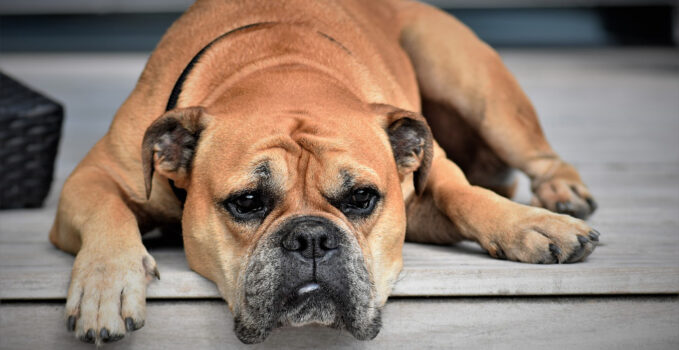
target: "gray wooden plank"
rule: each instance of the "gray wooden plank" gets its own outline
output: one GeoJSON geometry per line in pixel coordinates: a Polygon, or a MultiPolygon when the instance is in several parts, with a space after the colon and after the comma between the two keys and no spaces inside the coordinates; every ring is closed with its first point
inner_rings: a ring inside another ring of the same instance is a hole
{"type": "Polygon", "coordinates": [[[564,159],[577,163],[585,162],[646,163],[679,161],[679,140],[676,136],[679,130],[679,50],[599,50],[584,49],[580,50],[505,50],[500,52],[506,64],[515,74],[538,111],[546,134],[551,143],[564,159]]]}
{"type": "MultiPolygon", "coordinates": [[[[357,341],[347,332],[312,326],[276,330],[263,344],[246,346],[239,342],[233,332],[233,319],[225,303],[218,301],[191,301],[149,302],[147,310],[146,326],[116,343],[106,345],[105,349],[232,349],[236,348],[281,349],[317,348],[324,349],[352,348],[401,349],[455,348],[532,349],[557,348],[590,349],[676,349],[679,345],[679,301],[676,296],[644,298],[572,298],[432,299],[402,299],[389,301],[383,313],[383,329],[373,341],[357,341]]],[[[82,343],[66,332],[62,304],[11,303],[0,305],[0,349],[91,349],[92,345],[82,343]]]]}
{"type": "MultiPolygon", "coordinates": [[[[404,270],[392,293],[395,296],[523,295],[612,294],[630,293],[635,294],[679,293],[679,259],[676,253],[676,234],[670,231],[657,238],[654,244],[648,244],[654,236],[634,233],[611,237],[584,263],[565,265],[532,265],[491,259],[476,244],[466,243],[448,247],[407,243],[404,249],[404,270]]],[[[25,244],[0,244],[0,299],[63,299],[66,295],[73,257],[57,250],[48,244],[29,243],[25,244]]],[[[159,249],[151,251],[159,264],[162,280],[153,282],[148,289],[148,298],[187,298],[220,297],[214,285],[188,269],[182,250],[176,249],[159,249]]]]}

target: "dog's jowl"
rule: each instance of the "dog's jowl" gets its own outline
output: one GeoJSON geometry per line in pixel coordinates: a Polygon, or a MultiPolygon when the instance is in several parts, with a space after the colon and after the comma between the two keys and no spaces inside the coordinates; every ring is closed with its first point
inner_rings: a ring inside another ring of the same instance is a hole
{"type": "Polygon", "coordinates": [[[57,247],[76,255],[66,307],[67,325],[81,340],[98,344],[118,340],[144,325],[146,285],[159,275],[155,261],[141,242],[142,233],[157,226],[181,225],[187,261],[193,270],[214,282],[234,315],[236,335],[245,343],[263,342],[275,327],[317,324],[346,329],[358,339],[373,339],[381,329],[381,311],[402,268],[402,249],[404,240],[444,244],[473,239],[493,257],[529,263],[562,263],[582,261],[596,248],[600,234],[582,221],[596,209],[595,202],[574,168],[560,159],[544,138],[533,107],[497,54],[453,17],[426,5],[408,1],[237,1],[203,0],[193,5],[167,32],[151,56],[133,92],[118,111],[107,134],[93,148],[64,184],[50,239],[57,247]],[[525,172],[532,181],[533,207],[509,201],[516,185],[515,170],[525,172]]]}

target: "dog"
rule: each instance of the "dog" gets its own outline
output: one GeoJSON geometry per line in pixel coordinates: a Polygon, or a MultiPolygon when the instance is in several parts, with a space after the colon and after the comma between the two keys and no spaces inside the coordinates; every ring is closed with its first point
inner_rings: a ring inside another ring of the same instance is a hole
{"type": "Polygon", "coordinates": [[[596,209],[595,201],[575,169],[556,154],[545,139],[533,106],[495,52],[454,17],[422,3],[393,0],[335,0],[241,1],[199,0],[171,26],[152,54],[131,95],[118,110],[108,132],[73,171],[63,188],[49,240],[58,248],[76,255],[66,305],[67,328],[83,341],[100,344],[117,340],[144,325],[146,285],[159,276],[157,265],[142,243],[142,234],[157,226],[181,225],[186,259],[193,270],[214,282],[234,315],[236,336],[244,343],[262,343],[275,327],[317,324],[346,329],[358,340],[374,339],[381,327],[380,313],[401,270],[404,240],[450,245],[462,240],[476,241],[491,257],[529,263],[569,263],[583,260],[596,248],[600,234],[583,221],[596,209]],[[528,175],[534,197],[530,207],[510,200],[516,186],[515,169],[528,175]]]}

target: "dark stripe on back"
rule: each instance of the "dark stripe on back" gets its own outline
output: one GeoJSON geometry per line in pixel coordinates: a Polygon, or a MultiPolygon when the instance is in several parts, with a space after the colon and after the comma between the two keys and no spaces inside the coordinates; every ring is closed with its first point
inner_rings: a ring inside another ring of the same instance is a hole
{"type": "Polygon", "coordinates": [[[183,85],[189,74],[197,62],[208,49],[217,42],[233,33],[260,25],[269,24],[274,22],[260,22],[258,23],[250,24],[240,27],[239,27],[221,35],[209,43],[198,52],[184,69],[175,84],[173,88],[166,107],[166,111],[168,111],[175,108],[177,104],[179,96],[182,91],[183,85]]]}
{"type": "Polygon", "coordinates": [[[352,52],[348,49],[341,43],[334,38],[327,34],[320,31],[317,31],[317,35],[318,34],[327,39],[333,43],[337,45],[343,50],[350,55],[352,55],[352,52]]]}

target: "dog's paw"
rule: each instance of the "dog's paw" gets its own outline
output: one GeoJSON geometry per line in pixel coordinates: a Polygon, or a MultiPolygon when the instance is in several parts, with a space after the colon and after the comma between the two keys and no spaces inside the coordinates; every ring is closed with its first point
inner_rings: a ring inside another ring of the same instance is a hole
{"type": "Polygon", "coordinates": [[[541,264],[564,263],[573,263],[583,260],[593,252],[599,242],[600,233],[591,228],[583,221],[569,216],[551,213],[543,209],[532,208],[530,214],[510,225],[509,231],[497,236],[495,240],[483,244],[490,254],[495,257],[521,262],[541,264]]]}
{"type": "Polygon", "coordinates": [[[533,196],[531,204],[535,206],[542,207],[555,212],[569,215],[581,219],[585,219],[591,215],[597,209],[597,205],[593,197],[581,180],[576,170],[569,164],[559,161],[551,173],[542,178],[535,179],[532,184],[533,196]]]}
{"type": "Polygon", "coordinates": [[[83,248],[78,254],[75,260],[66,306],[67,329],[74,332],[77,338],[85,342],[99,344],[116,341],[124,337],[127,331],[133,331],[143,327],[145,320],[145,301],[147,284],[154,278],[160,278],[155,261],[151,255],[142,247],[114,249],[107,247],[101,249],[83,248]]]}

